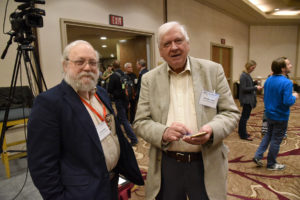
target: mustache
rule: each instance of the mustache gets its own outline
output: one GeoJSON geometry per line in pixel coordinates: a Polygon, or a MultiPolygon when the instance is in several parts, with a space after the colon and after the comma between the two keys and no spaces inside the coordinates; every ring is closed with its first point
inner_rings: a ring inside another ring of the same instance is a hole
{"type": "Polygon", "coordinates": [[[79,79],[85,76],[88,77],[92,78],[94,80],[97,78],[95,73],[91,72],[82,72],[76,77],[79,79]]]}

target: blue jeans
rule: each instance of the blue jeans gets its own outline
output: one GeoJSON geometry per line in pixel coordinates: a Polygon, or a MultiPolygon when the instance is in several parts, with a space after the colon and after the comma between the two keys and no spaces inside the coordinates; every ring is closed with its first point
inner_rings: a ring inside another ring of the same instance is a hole
{"type": "Polygon", "coordinates": [[[138,141],[127,118],[126,106],[124,102],[120,100],[115,100],[117,112],[117,117],[120,123],[121,124],[123,125],[126,133],[132,144],[133,143],[137,143],[138,141]]]}
{"type": "Polygon", "coordinates": [[[285,130],[287,129],[288,121],[277,121],[269,119],[267,119],[268,125],[268,131],[263,138],[255,154],[255,158],[260,159],[262,159],[264,153],[267,149],[270,144],[269,151],[269,152],[267,156],[267,167],[270,167],[276,163],[277,163],[276,159],[280,148],[280,145],[284,136],[285,130]]]}
{"type": "Polygon", "coordinates": [[[246,128],[247,122],[250,117],[251,112],[252,108],[250,104],[244,104],[242,110],[241,118],[240,119],[238,128],[238,132],[241,139],[245,139],[249,137],[249,133],[248,135],[246,128]]]}

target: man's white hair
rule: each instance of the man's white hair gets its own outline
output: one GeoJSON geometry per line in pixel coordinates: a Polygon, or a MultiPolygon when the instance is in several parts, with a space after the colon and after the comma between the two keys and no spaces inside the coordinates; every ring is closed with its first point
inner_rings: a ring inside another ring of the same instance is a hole
{"type": "Polygon", "coordinates": [[[128,62],[124,64],[124,68],[126,69],[127,68],[131,65],[132,67],[132,63],[128,62]]]}
{"type": "Polygon", "coordinates": [[[160,47],[161,40],[164,35],[171,29],[177,26],[178,26],[181,32],[185,38],[186,41],[189,42],[189,37],[185,28],[185,27],[178,22],[176,21],[173,21],[165,23],[159,27],[158,32],[158,39],[157,37],[158,46],[160,47]]]}
{"type": "Polygon", "coordinates": [[[100,55],[99,54],[93,47],[89,42],[82,40],[78,40],[74,41],[67,45],[64,50],[62,56],[62,62],[68,60],[69,55],[72,48],[80,44],[85,44],[89,46],[95,51],[96,57],[96,61],[100,61],[99,60],[100,55]]]}

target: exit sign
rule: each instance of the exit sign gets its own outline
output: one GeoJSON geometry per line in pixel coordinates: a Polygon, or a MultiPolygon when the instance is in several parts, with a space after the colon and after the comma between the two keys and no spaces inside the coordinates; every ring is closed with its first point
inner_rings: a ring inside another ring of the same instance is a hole
{"type": "Polygon", "coordinates": [[[123,26],[123,17],[122,16],[110,15],[109,16],[109,23],[112,25],[123,26]]]}
{"type": "Polygon", "coordinates": [[[225,45],[226,40],[223,38],[221,38],[221,44],[225,45]]]}

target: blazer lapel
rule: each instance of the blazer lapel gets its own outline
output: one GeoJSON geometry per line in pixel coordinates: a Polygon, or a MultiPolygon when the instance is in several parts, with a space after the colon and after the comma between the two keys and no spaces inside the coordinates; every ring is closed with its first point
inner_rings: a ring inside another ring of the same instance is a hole
{"type": "Polygon", "coordinates": [[[206,75],[201,73],[201,65],[200,65],[193,60],[193,58],[189,57],[191,70],[192,76],[193,87],[194,93],[194,99],[196,114],[197,118],[198,128],[200,129],[202,124],[202,120],[205,115],[203,115],[203,107],[199,105],[199,101],[201,94],[201,93],[203,90],[203,80],[207,79],[204,76],[206,75]]]}
{"type": "Polygon", "coordinates": [[[112,106],[111,108],[110,100],[109,100],[107,95],[105,95],[101,92],[100,92],[98,89],[96,93],[100,99],[104,104],[105,106],[110,112],[111,113],[114,115],[114,112],[112,106]]]}
{"type": "Polygon", "coordinates": [[[168,72],[167,63],[164,63],[157,76],[157,80],[159,80],[160,81],[156,81],[157,87],[154,89],[157,89],[159,95],[151,98],[159,98],[160,100],[160,106],[159,110],[161,110],[161,122],[164,124],[166,124],[168,115],[169,108],[170,94],[170,87],[169,76],[168,72]]]}
{"type": "Polygon", "coordinates": [[[87,133],[91,138],[94,143],[101,153],[103,153],[103,151],[98,134],[94,124],[91,118],[84,105],[81,101],[78,95],[73,89],[72,87],[68,85],[64,80],[62,83],[63,89],[65,93],[64,98],[72,108],[72,110],[74,114],[74,118],[76,118],[80,121],[82,126],[83,126],[84,133],[87,133]]]}

